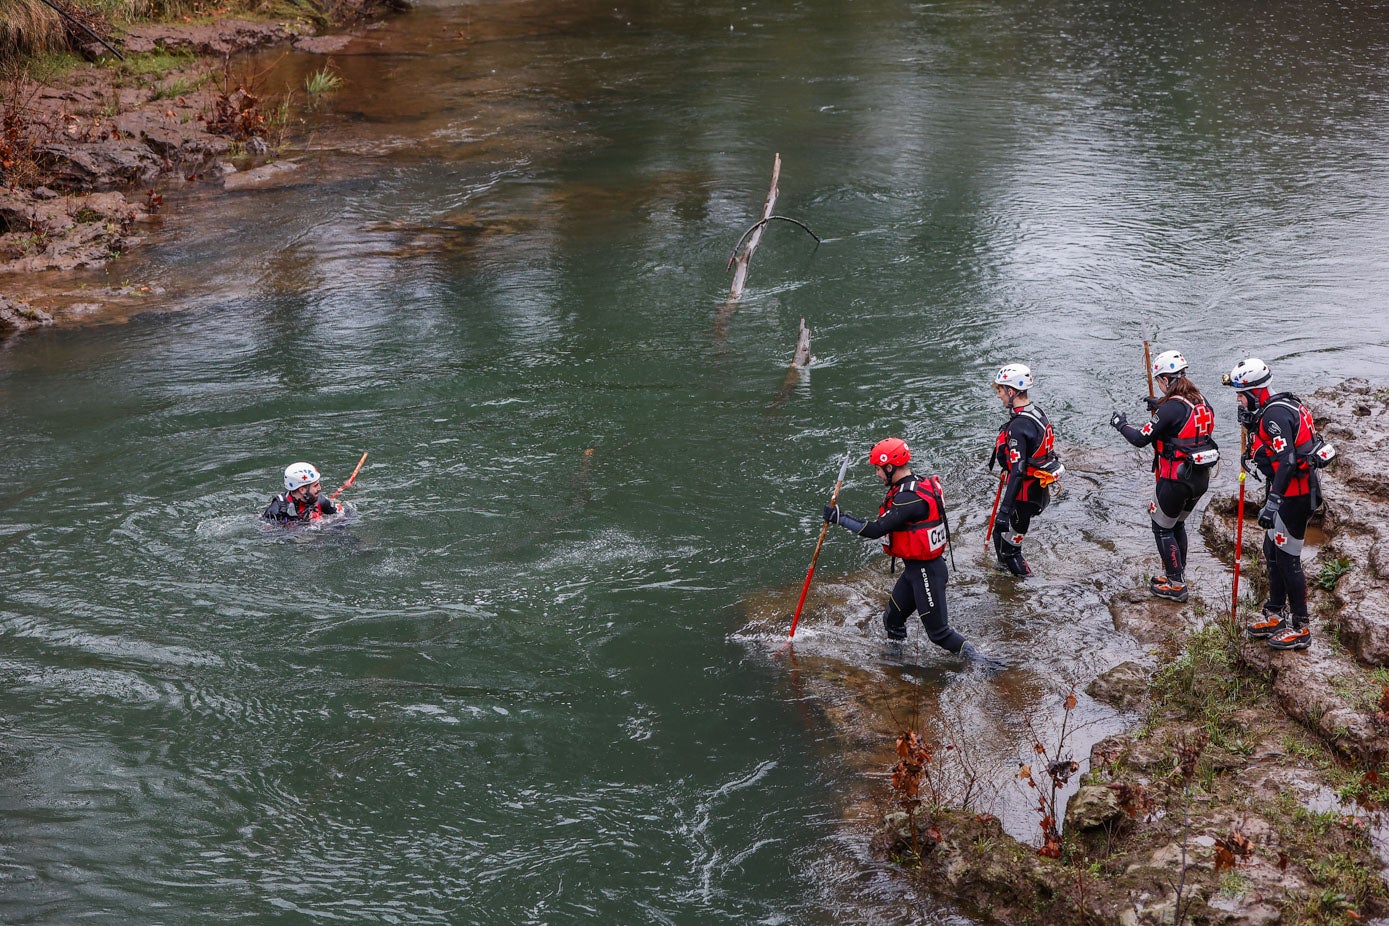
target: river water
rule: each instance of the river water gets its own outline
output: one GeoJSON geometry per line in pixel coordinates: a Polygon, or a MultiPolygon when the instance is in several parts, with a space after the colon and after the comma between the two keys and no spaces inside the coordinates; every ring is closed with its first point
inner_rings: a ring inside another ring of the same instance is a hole
{"type": "MultiPolygon", "coordinates": [[[[982,677],[921,646],[920,668],[869,676],[985,733],[982,749],[1004,764],[1056,718],[1064,691],[1125,659],[1153,659],[1112,626],[1105,600],[1151,572],[1146,462],[1105,426],[1113,407],[1139,415],[1144,325],[1158,349],[1181,348],[1215,400],[1226,447],[1235,446],[1232,403],[1217,375],[1254,352],[1296,391],[1386,371],[1389,222],[1389,10],[1384,3],[1274,5],[1143,2],[578,3],[424,3],[332,57],[347,85],[293,127],[295,170],[229,194],[170,190],[163,235],[107,274],[151,287],[150,311],[124,324],[46,331],[0,350],[0,732],[0,919],[7,923],[949,923],[958,915],[919,905],[867,856],[844,805],[873,791],[800,684],[800,673],[875,665],[877,613],[889,581],[874,553],[836,530],[820,556],[817,579],[838,598],[813,598],[794,652],[779,649],[841,454],[903,435],[951,493],[958,535],[952,621],[1016,668],[982,677]],[[1038,577],[1019,588],[980,556],[992,485],[980,466],[1001,417],[987,381],[1010,360],[1030,362],[1074,477],[1027,543],[1038,577]],[[290,461],[311,460],[336,487],[366,450],[351,521],[321,530],[265,533],[254,521],[290,461]],[[775,222],[761,242],[742,303],[725,308],[728,252],[761,210],[775,153],[784,159],[778,208],[824,239],[775,222]],[[813,328],[816,363],[803,377],[786,373],[800,317],[813,328]]],[[[254,61],[263,81],[302,81],[324,58],[277,52],[254,61]]],[[[881,491],[860,462],[843,490],[847,510],[869,515],[881,491]]],[[[1076,715],[1097,737],[1123,720],[1084,697],[1076,715]]],[[[1198,552],[1195,581],[1215,591],[1229,579],[1198,552]]],[[[1036,825],[1002,808],[1017,836],[1036,825]]]]}

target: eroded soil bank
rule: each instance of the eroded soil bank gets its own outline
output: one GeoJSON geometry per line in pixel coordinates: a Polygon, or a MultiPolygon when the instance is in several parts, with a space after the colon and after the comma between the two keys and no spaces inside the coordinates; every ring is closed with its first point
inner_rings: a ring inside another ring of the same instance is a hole
{"type": "MultiPolygon", "coordinates": [[[[43,325],[84,322],[106,302],[136,302],[149,290],[119,285],[68,292],[61,275],[83,268],[101,267],[158,233],[164,191],[172,185],[222,183],[230,176],[272,164],[295,100],[289,87],[258,87],[256,76],[239,68],[237,53],[291,42],[296,50],[327,55],[351,39],[345,32],[318,36],[311,21],[265,22],[240,19],[215,19],[205,23],[136,25],[115,41],[127,60],[104,56],[99,63],[73,68],[50,80],[18,75],[0,85],[2,171],[0,197],[0,336],[43,325]]],[[[388,0],[363,0],[338,6],[340,28],[376,18],[402,4],[388,0]]]]}
{"type": "MultiPolygon", "coordinates": [[[[1126,590],[1109,598],[1115,628],[1148,645],[1150,659],[1127,661],[1077,686],[1131,718],[1124,731],[1088,742],[1079,722],[1064,727],[1076,699],[1056,705],[1057,724],[1036,736],[1035,753],[1009,768],[985,761],[965,730],[971,722],[945,707],[925,715],[910,672],[894,687],[860,666],[819,664],[798,682],[865,784],[846,814],[879,853],[924,892],[989,923],[1360,923],[1389,913],[1389,894],[1382,873],[1389,855],[1379,808],[1389,797],[1378,770],[1389,746],[1389,601],[1386,597],[1385,504],[1374,470],[1389,439],[1389,389],[1353,380],[1304,398],[1340,457],[1323,475],[1325,497],[1315,551],[1303,556],[1312,590],[1315,642],[1309,651],[1279,653],[1242,635],[1242,624],[1265,590],[1257,552],[1263,534],[1254,521],[1263,487],[1248,485],[1240,618],[1229,616],[1229,580],[1204,585],[1205,597],[1180,606],[1126,590]],[[984,798],[1016,785],[1020,777],[1034,803],[1035,841],[1014,839],[984,798]],[[927,748],[895,767],[893,725],[921,730],[927,748]],[[1064,822],[1050,840],[1042,838],[1053,815],[1064,822]]],[[[1201,527],[1212,553],[1231,562],[1235,497],[1213,498],[1201,527]]],[[[871,595],[867,581],[825,590],[830,599],[871,595]]]]}

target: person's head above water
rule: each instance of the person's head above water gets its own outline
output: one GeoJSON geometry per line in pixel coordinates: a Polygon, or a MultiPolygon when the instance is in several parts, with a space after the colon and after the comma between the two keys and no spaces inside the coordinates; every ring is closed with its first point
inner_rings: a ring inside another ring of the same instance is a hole
{"type": "Polygon", "coordinates": [[[318,470],[311,464],[304,462],[296,462],[287,467],[284,474],[284,482],[286,490],[290,495],[302,500],[313,500],[321,491],[321,476],[318,470]]]}

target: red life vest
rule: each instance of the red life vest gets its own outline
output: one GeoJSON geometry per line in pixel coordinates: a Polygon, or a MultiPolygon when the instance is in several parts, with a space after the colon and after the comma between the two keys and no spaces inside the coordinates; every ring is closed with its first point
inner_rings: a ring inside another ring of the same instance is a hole
{"type": "Polygon", "coordinates": [[[894,501],[901,492],[910,492],[925,501],[927,513],[925,518],[908,523],[903,529],[889,533],[882,548],[887,555],[907,560],[930,560],[940,557],[946,549],[947,533],[944,523],[943,495],[938,475],[924,478],[913,475],[890,487],[877,515],[883,517],[893,505],[894,501]]]}
{"type": "Polygon", "coordinates": [[[1156,440],[1153,445],[1157,456],[1157,479],[1179,480],[1178,472],[1183,462],[1197,452],[1216,449],[1212,436],[1214,425],[1214,412],[1207,402],[1195,404],[1180,396],[1171,396],[1167,401],[1179,401],[1188,407],[1188,415],[1177,435],[1167,440],[1156,440]]]}
{"type": "Polygon", "coordinates": [[[1289,393],[1284,393],[1269,400],[1260,412],[1257,427],[1253,434],[1250,450],[1251,457],[1268,465],[1276,475],[1281,463],[1280,458],[1287,449],[1287,439],[1283,436],[1272,437],[1266,431],[1265,420],[1266,412],[1276,404],[1297,412],[1298,417],[1296,435],[1293,442],[1295,471],[1285,491],[1285,496],[1296,496],[1310,494],[1311,457],[1316,441],[1313,416],[1297,397],[1289,393]]]}

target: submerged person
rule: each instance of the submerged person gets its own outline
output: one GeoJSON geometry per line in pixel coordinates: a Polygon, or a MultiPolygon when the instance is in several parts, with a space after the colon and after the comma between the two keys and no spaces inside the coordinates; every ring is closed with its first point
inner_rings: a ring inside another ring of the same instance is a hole
{"type": "Polygon", "coordinates": [[[1023,556],[1021,546],[1033,518],[1048,506],[1050,499],[1049,487],[1064,471],[1053,449],[1054,433],[1046,414],[1031,402],[1027,392],[1035,382],[1030,368],[1020,362],[1003,366],[993,378],[993,390],[1009,411],[1009,418],[1000,428],[989,464],[990,471],[996,463],[1002,467],[1000,495],[991,526],[996,556],[1000,567],[1017,576],[1028,576],[1033,573],[1023,556]]]}
{"type": "Polygon", "coordinates": [[[1152,418],[1140,427],[1130,425],[1124,412],[1115,412],[1109,422],[1133,447],[1153,446],[1154,496],[1149,505],[1152,528],[1164,574],[1150,579],[1150,592],[1156,596],[1184,603],[1190,597],[1184,576],[1189,546],[1185,522],[1209,487],[1212,468],[1218,459],[1218,447],[1213,439],[1214,411],[1207,400],[1187,376],[1188,362],[1178,350],[1163,352],[1152,361],[1151,371],[1163,394],[1161,398],[1147,398],[1152,418]]]}
{"type": "Polygon", "coordinates": [[[930,641],[948,652],[991,668],[1004,668],[1007,663],[984,655],[949,625],[945,594],[948,574],[942,557],[948,544],[948,523],[938,477],[921,478],[908,466],[911,456],[908,444],[897,438],[888,438],[875,444],[868,455],[879,479],[888,489],[875,520],[868,522],[840,511],[838,505],[825,506],[823,519],[869,539],[885,538],[884,552],[903,561],[903,571],[893,590],[882,619],[889,643],[900,644],[907,636],[907,620],[914,611],[919,615],[930,641]]]}
{"type": "Polygon", "coordinates": [[[1309,519],[1322,502],[1317,472],[1336,452],[1316,434],[1311,413],[1295,394],[1270,392],[1271,370],[1258,357],[1241,360],[1223,380],[1237,391],[1239,423],[1251,434],[1245,465],[1267,480],[1267,496],[1258,516],[1258,524],[1266,530],[1262,548],[1270,590],[1259,617],[1245,627],[1249,637],[1266,639],[1271,648],[1283,650],[1307,650],[1311,642],[1306,580],[1300,559],[1309,519]]]}
{"type": "Polygon", "coordinates": [[[336,514],[340,509],[333,500],[321,492],[321,475],[315,467],[305,462],[297,462],[286,468],[284,475],[285,493],[274,498],[262,514],[263,519],[286,525],[304,523],[317,520],[326,515],[336,514]]]}

